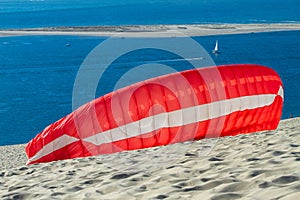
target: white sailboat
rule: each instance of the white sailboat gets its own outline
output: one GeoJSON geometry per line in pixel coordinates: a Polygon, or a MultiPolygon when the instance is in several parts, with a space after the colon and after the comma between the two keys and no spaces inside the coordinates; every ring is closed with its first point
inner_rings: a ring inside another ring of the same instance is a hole
{"type": "Polygon", "coordinates": [[[216,40],[215,48],[212,50],[212,53],[217,54],[219,53],[218,44],[218,40],[216,40]]]}

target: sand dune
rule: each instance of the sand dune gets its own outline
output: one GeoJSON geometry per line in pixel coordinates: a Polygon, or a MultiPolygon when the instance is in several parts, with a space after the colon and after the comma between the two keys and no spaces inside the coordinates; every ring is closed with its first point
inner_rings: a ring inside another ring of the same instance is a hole
{"type": "Polygon", "coordinates": [[[42,28],[20,29],[0,30],[0,36],[7,36],[30,35],[70,35],[93,36],[107,36],[138,37],[164,37],[187,36],[202,36],[206,35],[229,34],[252,33],[260,32],[277,31],[296,30],[300,30],[300,24],[296,23],[275,23],[271,24],[210,24],[188,25],[139,25],[117,26],[100,26],[66,27],[48,27],[42,28]]]}
{"type": "Polygon", "coordinates": [[[276,131],[272,131],[215,139],[209,139],[141,150],[125,152],[109,155],[103,155],[95,157],[75,159],[28,166],[22,165],[26,160],[23,150],[24,145],[6,146],[1,148],[0,199],[75,199],[198,199],[297,199],[300,195],[300,143],[300,117],[283,121],[276,131]],[[205,151],[211,152],[205,156],[205,151]]]}

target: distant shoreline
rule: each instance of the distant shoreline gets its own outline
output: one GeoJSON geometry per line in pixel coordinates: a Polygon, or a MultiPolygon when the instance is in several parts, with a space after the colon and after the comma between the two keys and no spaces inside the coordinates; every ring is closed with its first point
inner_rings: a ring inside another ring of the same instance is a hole
{"type": "Polygon", "coordinates": [[[88,36],[97,36],[108,37],[112,36],[121,37],[169,37],[192,36],[206,36],[210,35],[233,34],[254,33],[263,32],[286,31],[296,30],[300,30],[300,23],[273,23],[271,24],[210,24],[188,25],[135,25],[113,26],[72,26],[56,27],[34,28],[14,29],[10,29],[0,30],[0,37],[7,36],[41,35],[65,35],[88,36]]]}

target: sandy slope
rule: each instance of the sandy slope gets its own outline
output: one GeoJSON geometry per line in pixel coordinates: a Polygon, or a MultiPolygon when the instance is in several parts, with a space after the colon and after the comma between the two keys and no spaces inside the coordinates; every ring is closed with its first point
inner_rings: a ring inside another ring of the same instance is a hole
{"type": "Polygon", "coordinates": [[[0,171],[0,199],[22,198],[33,199],[70,199],[74,198],[83,199],[162,199],[166,198],[173,199],[257,199],[297,199],[300,195],[300,118],[282,121],[279,127],[276,131],[265,132],[224,138],[203,140],[147,149],[93,157],[26,166],[20,166],[26,161],[23,151],[23,145],[1,147],[1,157],[2,171],[0,171]],[[209,147],[214,147],[207,156],[202,155],[211,150],[209,147]]]}
{"type": "Polygon", "coordinates": [[[213,24],[191,25],[143,25],[121,26],[100,26],[78,27],[52,27],[44,28],[22,29],[0,30],[0,36],[32,35],[71,35],[94,36],[110,36],[133,37],[163,37],[188,36],[202,36],[206,35],[229,34],[252,33],[260,32],[277,31],[296,30],[300,30],[300,24],[296,23],[288,24],[290,23],[283,23],[275,24],[213,24]]]}

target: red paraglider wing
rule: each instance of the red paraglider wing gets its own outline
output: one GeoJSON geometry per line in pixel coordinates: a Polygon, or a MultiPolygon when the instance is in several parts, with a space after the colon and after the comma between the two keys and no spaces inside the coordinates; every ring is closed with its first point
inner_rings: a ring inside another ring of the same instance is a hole
{"type": "Polygon", "coordinates": [[[245,65],[231,65],[189,70],[146,80],[115,91],[86,104],[60,120],[52,124],[46,128],[27,144],[26,151],[28,158],[28,164],[95,155],[113,153],[121,151],[139,149],[210,137],[229,136],[266,130],[272,130],[277,128],[282,113],[283,97],[283,87],[280,78],[274,70],[263,66],[243,64],[245,65]],[[217,70],[220,76],[216,79],[212,78],[204,78],[212,69],[217,70]]]}

